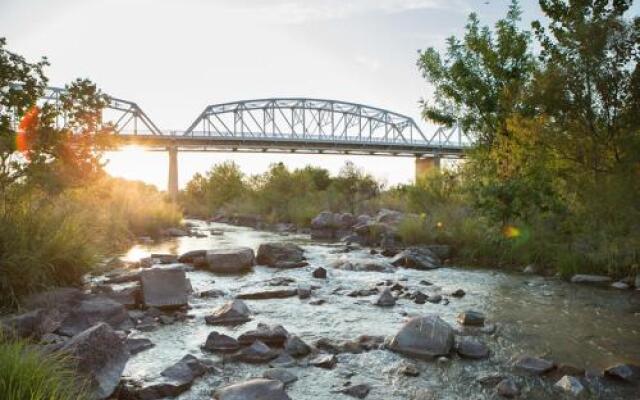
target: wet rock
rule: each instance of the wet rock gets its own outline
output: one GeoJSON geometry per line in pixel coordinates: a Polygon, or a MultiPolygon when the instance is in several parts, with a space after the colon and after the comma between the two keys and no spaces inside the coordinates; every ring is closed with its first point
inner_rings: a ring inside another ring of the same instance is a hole
{"type": "Polygon", "coordinates": [[[298,377],[291,373],[285,369],[281,368],[274,368],[266,370],[263,374],[263,378],[272,380],[276,380],[282,382],[285,386],[298,380],[298,377]]]}
{"type": "Polygon", "coordinates": [[[286,329],[280,325],[278,325],[271,327],[262,323],[258,323],[257,328],[246,332],[241,335],[237,339],[240,345],[245,346],[249,345],[257,341],[259,341],[270,346],[283,347],[289,336],[289,335],[286,329]]]}
{"type": "Polygon", "coordinates": [[[274,277],[263,282],[266,284],[270,286],[288,286],[291,284],[296,282],[296,280],[290,277],[274,277]]]}
{"type": "Polygon", "coordinates": [[[223,353],[239,351],[240,345],[237,340],[229,336],[214,331],[209,334],[203,347],[203,349],[208,351],[215,352],[223,352],[223,353]]]}
{"type": "Polygon", "coordinates": [[[349,386],[342,390],[341,389],[341,393],[354,398],[362,399],[366,398],[369,393],[371,389],[369,385],[365,384],[358,384],[356,385],[349,386]]]}
{"type": "Polygon", "coordinates": [[[412,357],[431,359],[441,355],[446,355],[450,353],[454,344],[454,331],[450,325],[436,315],[427,315],[423,317],[417,317],[410,319],[390,341],[388,347],[393,351],[412,357]]]}
{"type": "Polygon", "coordinates": [[[436,304],[441,302],[443,298],[442,299],[442,295],[438,294],[429,294],[427,300],[428,302],[436,304]]]}
{"type": "Polygon", "coordinates": [[[266,265],[273,268],[291,268],[306,265],[303,249],[292,243],[287,243],[272,242],[261,244],[259,247],[257,255],[257,264],[266,265]]]}
{"type": "Polygon", "coordinates": [[[101,322],[105,322],[113,328],[118,328],[128,320],[128,313],[123,305],[106,297],[97,296],[87,298],[79,302],[76,306],[71,309],[62,322],[57,332],[63,335],[69,336],[73,336],[101,322]]]}
{"type": "Polygon", "coordinates": [[[452,297],[461,298],[465,296],[466,292],[462,289],[457,289],[453,291],[450,294],[452,297]]]}
{"type": "Polygon", "coordinates": [[[347,296],[352,297],[365,297],[374,295],[379,294],[379,292],[377,288],[371,288],[369,289],[364,289],[354,290],[348,293],[347,296]]]}
{"type": "Polygon", "coordinates": [[[248,299],[252,300],[273,299],[279,299],[297,296],[298,292],[296,289],[279,289],[275,290],[267,290],[252,292],[245,293],[241,293],[236,296],[237,299],[248,299]]]}
{"type": "Polygon", "coordinates": [[[351,260],[344,258],[340,258],[342,259],[337,260],[330,264],[332,268],[349,271],[363,272],[391,272],[395,271],[394,266],[387,262],[378,260],[351,260]]]}
{"type": "Polygon", "coordinates": [[[61,351],[73,357],[76,369],[79,373],[88,378],[89,382],[89,388],[94,398],[104,399],[110,396],[114,391],[119,382],[129,355],[124,343],[111,327],[105,323],[100,323],[74,336],[61,347],[61,351]]]}
{"type": "Polygon", "coordinates": [[[418,369],[415,364],[410,363],[406,362],[404,362],[397,368],[397,372],[402,375],[410,377],[416,377],[420,375],[420,373],[418,369]]]}
{"type": "Polygon", "coordinates": [[[312,291],[311,287],[307,285],[299,285],[297,290],[297,294],[300,299],[307,299],[311,297],[312,291]]]}
{"type": "Polygon", "coordinates": [[[500,382],[504,380],[506,378],[502,375],[497,373],[491,373],[479,376],[476,380],[481,385],[485,387],[493,387],[497,386],[500,382]]]}
{"type": "Polygon", "coordinates": [[[317,299],[309,302],[310,305],[321,305],[327,302],[323,299],[317,299]]]}
{"type": "Polygon", "coordinates": [[[255,257],[253,249],[246,247],[239,247],[235,248],[225,248],[207,251],[205,259],[208,270],[213,272],[229,274],[236,273],[241,273],[249,269],[253,266],[255,257]]]}
{"type": "Polygon", "coordinates": [[[184,306],[188,304],[188,295],[190,287],[184,270],[180,268],[153,268],[141,272],[142,294],[143,302],[147,307],[166,308],[172,308],[184,306]]]}
{"type": "Polygon", "coordinates": [[[617,289],[621,290],[625,290],[629,289],[630,285],[626,283],[621,281],[619,281],[611,284],[611,287],[617,289]]]}
{"type": "Polygon", "coordinates": [[[253,379],[247,381],[223,387],[215,390],[213,394],[213,400],[291,400],[284,390],[284,385],[281,381],[265,379],[253,379]]]}
{"type": "Polygon", "coordinates": [[[223,297],[225,296],[225,292],[221,290],[217,289],[210,289],[201,292],[197,295],[201,298],[216,298],[223,297]]]}
{"type": "Polygon", "coordinates": [[[439,400],[439,397],[435,394],[433,390],[425,388],[419,388],[414,391],[410,399],[413,400],[439,400]]]}
{"type": "Polygon", "coordinates": [[[540,375],[550,371],[554,368],[554,363],[545,359],[528,356],[524,355],[517,358],[514,363],[514,368],[519,371],[533,375],[540,375]]]}
{"type": "Polygon", "coordinates": [[[277,357],[278,353],[274,351],[261,341],[255,341],[252,345],[248,347],[243,349],[233,357],[236,359],[243,362],[252,363],[256,364],[269,362],[270,361],[277,357]]]}
{"type": "Polygon", "coordinates": [[[523,270],[523,273],[527,274],[532,275],[537,273],[537,267],[533,264],[529,264],[531,265],[527,265],[523,270]]]}
{"type": "Polygon", "coordinates": [[[113,291],[110,292],[104,295],[128,308],[133,308],[139,306],[142,302],[142,293],[141,288],[138,284],[134,286],[128,287],[121,290],[113,291]]]}
{"type": "Polygon", "coordinates": [[[158,382],[153,382],[145,385],[139,388],[127,388],[127,395],[123,395],[119,393],[117,399],[155,400],[176,397],[188,390],[192,386],[188,383],[170,382],[162,380],[158,382]]]}
{"type": "Polygon", "coordinates": [[[296,335],[290,335],[287,339],[284,345],[284,351],[288,354],[294,357],[302,357],[308,355],[311,351],[311,347],[296,335]]]}
{"type": "Polygon", "coordinates": [[[612,378],[632,383],[640,383],[640,366],[636,365],[628,364],[618,364],[603,370],[606,377],[612,378]]]}
{"type": "Polygon", "coordinates": [[[489,357],[489,350],[486,344],[477,339],[473,338],[468,338],[459,338],[456,344],[456,348],[457,352],[461,357],[471,359],[483,359],[489,357]]]}
{"type": "Polygon", "coordinates": [[[410,268],[424,270],[434,269],[440,267],[438,258],[432,251],[427,248],[421,247],[410,247],[399,253],[391,260],[391,264],[395,266],[401,266],[406,268],[410,268]]]}
{"type": "Polygon", "coordinates": [[[135,282],[139,282],[141,278],[140,271],[133,271],[135,272],[127,271],[118,271],[114,274],[109,274],[110,276],[103,282],[106,284],[119,284],[135,282]]]}
{"type": "Polygon", "coordinates": [[[309,361],[309,364],[316,367],[327,369],[331,369],[335,367],[336,363],[336,357],[332,354],[320,354],[309,361]]]}
{"type": "Polygon", "coordinates": [[[319,267],[312,272],[312,276],[313,278],[322,279],[326,279],[327,277],[327,271],[325,268],[319,267]]]}
{"type": "Polygon", "coordinates": [[[573,376],[566,375],[553,385],[555,387],[572,396],[577,397],[581,395],[586,391],[581,381],[577,378],[573,376]]]}
{"type": "Polygon", "coordinates": [[[483,326],[485,321],[485,316],[482,312],[468,310],[459,314],[457,318],[458,323],[462,325],[471,326],[483,326]]]}
{"type": "Polygon", "coordinates": [[[205,250],[192,250],[194,251],[189,251],[179,256],[177,260],[178,262],[183,263],[192,264],[196,262],[196,260],[206,258],[207,251],[205,250]]]}
{"type": "Polygon", "coordinates": [[[375,301],[375,305],[383,307],[390,307],[395,305],[396,301],[394,297],[389,288],[385,288],[379,296],[377,300],[375,301]]]}
{"type": "Polygon", "coordinates": [[[212,325],[232,325],[245,323],[251,320],[249,309],[243,301],[239,300],[234,300],[227,303],[218,309],[211,315],[205,316],[206,323],[212,325]]]}
{"type": "Polygon", "coordinates": [[[422,292],[418,291],[414,294],[413,299],[416,304],[425,304],[429,297],[425,294],[422,292]]]}
{"type": "Polygon", "coordinates": [[[162,371],[160,375],[165,378],[182,385],[186,384],[190,385],[195,379],[204,375],[210,367],[204,363],[193,355],[187,354],[178,362],[162,371]]]}
{"type": "Polygon", "coordinates": [[[55,331],[60,327],[61,319],[64,317],[58,312],[38,308],[32,311],[26,313],[5,318],[0,321],[0,334],[4,333],[12,337],[21,338],[31,338],[36,340],[40,338],[44,335],[55,331]]]}
{"type": "Polygon", "coordinates": [[[594,285],[608,285],[612,280],[609,276],[594,275],[582,274],[578,274],[571,277],[571,282],[574,283],[594,285]]]}
{"type": "Polygon", "coordinates": [[[149,349],[155,346],[152,341],[146,338],[127,338],[125,342],[126,347],[130,354],[133,355],[138,353],[149,349]]]}
{"type": "Polygon", "coordinates": [[[496,385],[496,391],[498,395],[507,398],[513,398],[518,396],[520,391],[515,381],[511,378],[505,378],[496,385]]]}
{"type": "Polygon", "coordinates": [[[274,368],[290,368],[295,366],[296,364],[296,360],[286,353],[281,353],[279,356],[274,359],[270,361],[269,365],[274,368]]]}

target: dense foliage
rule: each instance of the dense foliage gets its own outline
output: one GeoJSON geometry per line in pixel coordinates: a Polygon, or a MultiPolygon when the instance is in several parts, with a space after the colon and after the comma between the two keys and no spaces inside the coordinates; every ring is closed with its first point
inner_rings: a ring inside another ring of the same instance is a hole
{"type": "Polygon", "coordinates": [[[162,228],[178,224],[182,216],[177,207],[166,202],[162,194],[150,186],[108,177],[103,170],[102,151],[113,146],[112,127],[99,121],[107,99],[94,84],[86,80],[77,80],[67,86],[59,107],[36,102],[47,84],[43,69],[48,62],[29,63],[22,57],[5,49],[5,39],[0,38],[0,309],[16,306],[21,296],[50,286],[80,284],[82,276],[95,264],[99,257],[120,248],[135,235],[155,234],[162,228]]]}
{"type": "Polygon", "coordinates": [[[0,337],[0,384],[0,393],[4,399],[21,400],[81,400],[90,398],[79,379],[69,359],[60,353],[44,355],[41,350],[31,347],[26,342],[5,340],[0,337]]]}

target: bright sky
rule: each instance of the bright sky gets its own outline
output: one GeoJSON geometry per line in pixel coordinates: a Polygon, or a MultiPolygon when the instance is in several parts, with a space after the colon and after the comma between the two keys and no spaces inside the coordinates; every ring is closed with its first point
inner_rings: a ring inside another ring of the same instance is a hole
{"type": "MultiPolygon", "coordinates": [[[[0,35],[7,38],[9,48],[33,61],[45,55],[52,64],[47,70],[51,85],[60,86],[80,76],[94,80],[107,94],[137,102],[162,130],[185,130],[207,104],[254,98],[293,96],[336,99],[372,105],[411,116],[427,131],[433,129],[420,120],[418,102],[421,97],[429,98],[430,90],[416,67],[417,50],[433,46],[443,49],[445,37],[461,34],[468,14],[475,10],[483,22],[492,23],[505,13],[510,0],[133,0],[0,0],[0,35]]],[[[212,164],[227,159],[236,160],[247,173],[263,172],[272,162],[282,161],[291,166],[320,165],[336,173],[348,158],[369,172],[391,184],[411,181],[414,175],[413,159],[385,157],[219,154],[181,153],[179,160],[179,179],[182,187],[195,172],[205,172],[212,164]]],[[[154,153],[133,149],[109,155],[108,171],[114,175],[143,180],[164,189],[167,181],[168,157],[165,153],[154,153]]],[[[540,17],[536,0],[522,0],[526,21],[540,17]]]]}

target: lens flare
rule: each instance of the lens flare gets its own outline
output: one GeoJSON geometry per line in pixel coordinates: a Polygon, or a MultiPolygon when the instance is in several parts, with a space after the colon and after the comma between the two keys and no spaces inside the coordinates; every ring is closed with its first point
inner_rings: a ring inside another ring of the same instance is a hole
{"type": "Polygon", "coordinates": [[[442,222],[438,221],[436,224],[436,226],[438,229],[442,229],[444,225],[442,222]]]}
{"type": "Polygon", "coordinates": [[[508,225],[503,228],[503,234],[506,238],[513,239],[517,238],[521,236],[521,232],[519,228],[516,227],[511,225],[508,225]]]}
{"type": "Polygon", "coordinates": [[[17,150],[24,154],[28,153],[32,146],[36,130],[35,129],[38,123],[40,110],[37,106],[33,106],[26,112],[20,121],[17,132],[16,139],[16,146],[17,150]]]}

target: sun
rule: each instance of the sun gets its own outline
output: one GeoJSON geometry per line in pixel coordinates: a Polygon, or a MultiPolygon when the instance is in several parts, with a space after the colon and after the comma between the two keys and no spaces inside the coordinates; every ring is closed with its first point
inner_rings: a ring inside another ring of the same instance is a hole
{"type": "Polygon", "coordinates": [[[154,185],[165,191],[168,171],[168,158],[165,152],[152,151],[143,147],[134,145],[130,145],[122,147],[115,151],[106,152],[105,155],[106,164],[105,169],[108,174],[115,177],[121,177],[126,179],[143,181],[154,185]]]}

